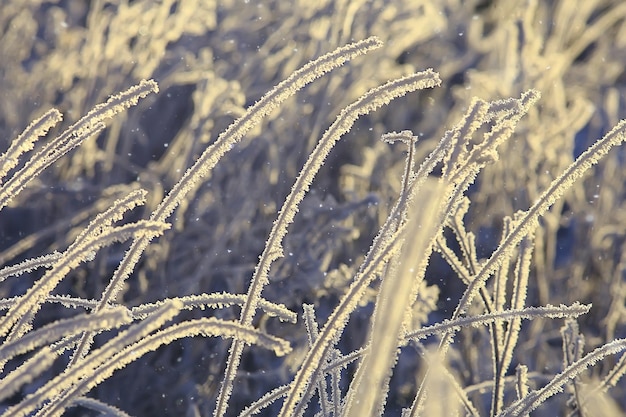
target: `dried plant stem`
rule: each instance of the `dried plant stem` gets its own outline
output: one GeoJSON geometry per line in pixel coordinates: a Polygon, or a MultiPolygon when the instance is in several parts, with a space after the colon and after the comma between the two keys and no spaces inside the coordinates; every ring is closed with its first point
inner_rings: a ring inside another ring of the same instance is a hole
{"type": "Polygon", "coordinates": [[[103,415],[110,417],[131,417],[130,415],[115,407],[92,398],[82,397],[77,399],[72,403],[75,405],[79,405],[86,408],[96,411],[103,415]]]}
{"type": "Polygon", "coordinates": [[[539,390],[533,391],[521,399],[517,401],[498,415],[497,417],[505,417],[522,416],[526,415],[538,407],[550,397],[562,391],[562,388],[566,383],[575,378],[588,368],[609,355],[615,354],[626,350],[626,339],[617,339],[602,346],[596,349],[577,361],[568,366],[564,371],[557,375],[545,386],[539,390]]]}
{"type": "Polygon", "coordinates": [[[0,349],[0,363],[4,363],[9,360],[18,355],[23,354],[42,346],[56,341],[66,336],[76,334],[86,330],[93,331],[98,331],[116,328],[131,322],[130,312],[127,308],[120,306],[115,306],[96,314],[91,315],[83,314],[71,318],[60,320],[30,332],[13,342],[3,343],[0,349]]]}
{"type": "Polygon", "coordinates": [[[401,328],[406,312],[410,305],[414,281],[423,279],[423,275],[416,275],[423,271],[419,268],[423,255],[431,252],[427,250],[440,228],[445,213],[439,213],[444,199],[446,185],[440,184],[437,186],[425,187],[420,195],[420,199],[412,201],[402,249],[399,259],[400,264],[398,268],[394,268],[394,273],[386,274],[382,282],[368,340],[369,350],[364,356],[357,372],[357,377],[353,379],[346,403],[345,416],[351,417],[370,416],[381,409],[387,390],[384,381],[388,380],[397,355],[397,350],[401,340],[401,328]]]}
{"type": "Polygon", "coordinates": [[[18,391],[21,386],[30,382],[51,366],[58,355],[49,346],[44,347],[31,358],[23,363],[16,369],[5,376],[0,381],[0,401],[7,399],[18,391]]]}
{"type": "MultiPolygon", "coordinates": [[[[188,169],[180,180],[167,195],[151,215],[152,220],[165,221],[195,185],[210,172],[222,156],[230,150],[234,144],[240,141],[248,131],[257,125],[269,114],[276,109],[288,98],[311,82],[356,57],[383,45],[378,38],[372,37],[363,41],[354,43],[338,49],[313,61],[296,71],[286,79],[280,83],[247,110],[245,114],[233,122],[225,131],[221,133],[216,141],[206,149],[194,164],[188,169]]],[[[115,272],[110,282],[103,293],[96,311],[100,310],[116,298],[126,279],[132,272],[151,239],[140,237],[134,240],[115,272]]],[[[90,333],[85,333],[76,350],[75,358],[83,357],[87,352],[94,334],[90,333]]]]}
{"type": "MultiPolygon", "coordinates": [[[[124,110],[137,104],[140,99],[154,92],[158,92],[158,85],[152,80],[143,80],[138,84],[117,95],[112,96],[104,103],[98,105],[78,121],[53,140],[49,142],[40,150],[8,181],[0,187],[0,209],[4,207],[23,190],[27,183],[68,152],[78,146],[86,139],[100,132],[105,128],[104,121],[124,110]]],[[[42,133],[41,129],[34,133],[42,133]]]]}
{"type": "Polygon", "coordinates": [[[444,335],[448,333],[455,333],[463,328],[481,326],[500,321],[512,321],[524,319],[549,318],[574,318],[589,312],[592,306],[578,303],[575,303],[570,306],[561,305],[557,306],[548,305],[541,307],[530,307],[519,309],[506,310],[475,316],[462,317],[457,319],[443,320],[442,322],[413,331],[404,335],[408,339],[422,339],[437,334],[444,335]]]}
{"type": "MultiPolygon", "coordinates": [[[[516,318],[512,320],[504,333],[504,338],[502,342],[502,355],[499,362],[496,365],[494,375],[494,386],[492,402],[492,415],[495,415],[501,411],[504,403],[504,380],[513,357],[513,351],[517,343],[521,326],[521,318],[516,318]]],[[[514,277],[513,288],[513,293],[511,299],[511,309],[522,309],[526,302],[526,297],[533,249],[534,233],[531,233],[521,241],[514,277]]]]}
{"type": "Polygon", "coordinates": [[[160,327],[179,312],[180,303],[172,302],[164,305],[149,318],[125,330],[98,349],[94,351],[75,365],[67,368],[62,374],[50,380],[35,392],[29,395],[18,404],[6,410],[2,417],[22,417],[28,415],[47,401],[52,400],[44,409],[56,407],[62,396],[67,394],[69,390],[75,388],[77,383],[88,376],[94,376],[95,369],[117,354],[126,346],[144,338],[150,333],[160,327]]]}
{"type": "Polygon", "coordinates": [[[487,279],[503,261],[505,257],[510,256],[512,249],[526,236],[538,226],[538,219],[550,208],[552,204],[564,194],[575,181],[607,154],[611,148],[620,144],[626,137],[626,120],[623,120],[604,137],[579,156],[562,174],[552,182],[548,188],[528,210],[520,215],[519,219],[515,221],[509,234],[488,260],[484,263],[467,288],[454,314],[454,318],[458,318],[461,314],[465,313],[471,302],[481,286],[483,286],[487,279]]]}
{"type": "Polygon", "coordinates": [[[25,153],[33,149],[35,143],[38,139],[46,134],[50,128],[54,126],[62,120],[62,114],[56,109],[50,109],[43,115],[28,126],[23,133],[16,138],[11,144],[8,150],[0,156],[0,180],[4,178],[7,173],[18,165],[20,157],[25,153]]]}
{"type": "MultiPolygon", "coordinates": [[[[342,135],[348,131],[359,117],[387,104],[392,100],[413,91],[426,88],[431,88],[439,84],[440,80],[437,74],[431,70],[422,72],[398,79],[371,90],[343,110],[326,132],[308,159],[285,202],[268,240],[264,252],[258,265],[248,294],[251,303],[256,304],[255,299],[259,297],[262,287],[267,280],[267,274],[272,261],[278,258],[282,250],[281,243],[289,223],[293,220],[299,204],[313,179],[329,152],[342,135]]],[[[290,407],[296,405],[294,400],[298,395],[299,386],[295,385],[294,389],[282,408],[281,415],[291,412],[290,407]]],[[[242,321],[245,317],[244,313],[249,314],[249,321],[253,317],[254,309],[248,312],[244,309],[242,313],[242,321]]],[[[242,353],[235,351],[234,346],[231,350],[231,356],[239,357],[242,353]]]]}
{"type": "Polygon", "coordinates": [[[124,341],[127,346],[121,349],[124,345],[120,343],[116,354],[107,358],[92,372],[67,388],[60,396],[55,398],[53,406],[45,408],[45,412],[38,413],[37,417],[53,417],[60,416],[64,409],[70,405],[74,399],[87,393],[96,386],[108,378],[116,371],[135,361],[142,356],[176,340],[184,338],[197,336],[234,338],[243,340],[248,344],[255,344],[272,350],[279,356],[289,353],[291,349],[287,341],[271,336],[251,327],[245,327],[235,322],[230,322],[212,318],[202,318],[178,323],[145,337],[129,345],[124,341]]]}
{"type": "Polygon", "coordinates": [[[90,237],[66,252],[62,258],[40,279],[16,302],[5,316],[0,319],[0,334],[5,335],[15,323],[15,326],[8,340],[16,340],[28,331],[34,314],[38,311],[48,295],[65,276],[71,270],[89,258],[101,248],[112,243],[126,240],[134,236],[141,235],[152,237],[160,234],[170,226],[166,224],[148,221],[140,221],[138,222],[107,229],[99,235],[90,237]]]}
{"type": "MultiPolygon", "coordinates": [[[[511,227],[511,231],[487,261],[482,264],[480,270],[476,273],[462,297],[451,319],[456,319],[466,312],[471,302],[479,292],[493,272],[504,262],[505,258],[510,257],[513,250],[520,241],[535,230],[538,226],[538,219],[547,212],[554,202],[560,198],[571,186],[580,177],[610,151],[613,147],[618,145],[626,139],[626,120],[622,120],[618,125],[584,152],[557,178],[549,186],[529,209],[521,214],[511,227]]],[[[411,408],[411,417],[420,408],[419,403],[424,399],[420,388],[411,408]]],[[[445,352],[452,340],[452,334],[447,334],[440,343],[441,349],[445,352]]]]}

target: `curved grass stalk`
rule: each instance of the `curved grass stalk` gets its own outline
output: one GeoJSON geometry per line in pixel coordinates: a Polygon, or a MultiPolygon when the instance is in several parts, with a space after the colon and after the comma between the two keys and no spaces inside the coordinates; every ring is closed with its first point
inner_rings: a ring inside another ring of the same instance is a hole
{"type": "Polygon", "coordinates": [[[41,151],[34,156],[14,175],[0,188],[0,210],[8,205],[17,195],[23,191],[27,184],[39,175],[57,160],[61,158],[64,154],[87,139],[102,132],[106,127],[104,123],[100,122],[88,126],[68,136],[68,140],[72,139],[73,146],[63,146],[63,144],[58,144],[66,149],[64,152],[51,150],[49,155],[41,151]]]}
{"type": "Polygon", "coordinates": [[[590,367],[607,356],[621,352],[626,350],[626,339],[618,339],[602,346],[596,349],[577,361],[568,366],[564,371],[557,375],[547,384],[542,388],[532,392],[514,403],[496,417],[503,417],[524,416],[531,412],[552,396],[562,391],[565,384],[569,381],[575,378],[590,367]]]}
{"type": "Polygon", "coordinates": [[[74,401],[72,405],[78,405],[98,412],[102,415],[110,417],[131,417],[130,415],[119,409],[110,405],[95,399],[86,397],[82,397],[74,401]]]}
{"type": "MultiPolygon", "coordinates": [[[[130,308],[131,317],[135,320],[143,320],[155,311],[168,300],[180,300],[183,304],[181,308],[185,310],[190,310],[198,308],[203,309],[207,308],[216,309],[226,308],[235,305],[243,305],[245,301],[245,294],[215,293],[209,294],[199,294],[181,297],[171,297],[166,300],[159,301],[154,303],[145,303],[135,307],[130,308]]],[[[278,304],[262,299],[259,303],[259,308],[270,317],[277,317],[281,322],[297,323],[297,314],[288,309],[282,304],[278,304]]],[[[44,301],[48,303],[55,303],[60,304],[67,308],[82,308],[88,310],[95,309],[98,304],[98,300],[92,300],[62,295],[49,295],[44,301]]],[[[0,299],[0,310],[6,310],[18,302],[20,296],[7,299],[0,299]]]]}
{"type": "Polygon", "coordinates": [[[512,321],[524,319],[549,318],[574,318],[589,312],[592,305],[585,305],[577,302],[569,306],[562,305],[558,306],[549,305],[541,307],[530,307],[519,309],[506,310],[475,316],[462,317],[454,320],[443,320],[442,322],[413,331],[405,335],[405,339],[423,339],[436,334],[456,333],[463,328],[472,326],[477,327],[500,321],[512,321]]]}
{"type": "MultiPolygon", "coordinates": [[[[382,46],[382,42],[377,37],[372,37],[363,41],[357,42],[338,49],[306,64],[272,89],[220,134],[216,141],[206,149],[194,164],[185,173],[179,181],[166,196],[149,218],[154,220],[165,221],[182,201],[192,188],[213,169],[221,157],[225,154],[265,117],[280,106],[285,100],[310,83],[354,58],[382,46]]],[[[132,272],[141,255],[151,240],[144,238],[137,238],[133,242],[115,272],[113,277],[103,293],[99,304],[96,310],[100,310],[113,300],[115,300],[125,281],[132,272]]],[[[87,333],[82,338],[76,350],[75,358],[80,358],[86,354],[94,334],[87,333]]]]}
{"type": "Polygon", "coordinates": [[[49,110],[40,117],[31,123],[11,144],[8,150],[0,156],[0,180],[4,179],[5,175],[12,169],[18,165],[20,156],[33,149],[35,143],[40,137],[45,136],[49,129],[54,126],[62,120],[62,114],[55,108],[49,110]]]}
{"type": "Polygon", "coordinates": [[[115,242],[124,241],[136,236],[144,236],[148,239],[159,235],[170,226],[166,223],[150,221],[141,221],[117,227],[112,227],[95,236],[86,236],[83,240],[72,245],[71,249],[66,252],[45,275],[36,282],[11,308],[6,315],[0,319],[0,334],[5,336],[13,325],[15,325],[7,341],[16,340],[30,329],[30,322],[48,295],[67,274],[81,263],[91,258],[101,248],[115,242]]]}
{"type": "Polygon", "coordinates": [[[455,319],[465,312],[480,288],[503,261],[505,257],[509,256],[512,250],[521,240],[538,226],[538,219],[568,190],[570,186],[603,157],[614,147],[618,145],[626,139],[626,120],[623,120],[601,139],[579,156],[559,177],[555,179],[532,206],[515,221],[509,234],[486,262],[482,266],[466,290],[454,314],[455,319]]]}
{"type": "MultiPolygon", "coordinates": [[[[307,160],[284,203],[275,222],[253,276],[246,301],[242,309],[240,321],[241,325],[250,325],[254,316],[262,289],[268,281],[267,277],[272,262],[282,256],[282,240],[287,232],[288,225],[293,221],[299,205],[318,171],[332,148],[341,137],[350,130],[354,123],[358,118],[387,104],[392,100],[405,94],[420,89],[431,88],[441,83],[438,75],[431,70],[422,72],[398,79],[371,90],[341,111],[336,120],[325,133],[320,141],[307,160]]],[[[221,387],[217,405],[214,416],[222,416],[226,410],[226,403],[229,397],[244,345],[236,340],[231,347],[225,377],[221,387]]]]}
{"type": "Polygon", "coordinates": [[[248,417],[253,416],[259,413],[266,407],[287,394],[290,388],[290,383],[276,388],[272,390],[264,395],[259,399],[247,407],[240,413],[239,417],[248,417]]]}
{"type": "Polygon", "coordinates": [[[130,312],[127,308],[120,306],[115,306],[93,315],[83,314],[66,319],[59,320],[28,333],[17,340],[7,343],[3,343],[0,347],[0,363],[5,363],[17,355],[23,354],[40,347],[57,341],[66,336],[70,336],[85,331],[101,331],[119,327],[130,323],[132,320],[130,312]]]}
{"type": "MultiPolygon", "coordinates": [[[[200,294],[182,297],[170,298],[170,300],[175,299],[180,300],[183,304],[182,309],[205,308],[223,308],[235,305],[244,305],[247,296],[243,294],[217,293],[210,294],[200,294]]],[[[259,308],[263,310],[266,315],[273,317],[278,317],[279,320],[292,323],[296,323],[297,319],[297,315],[282,304],[277,304],[261,299],[259,302],[259,308]]],[[[160,301],[155,303],[145,304],[135,307],[131,309],[134,318],[141,319],[159,307],[165,301],[160,301]]]]}
{"type": "Polygon", "coordinates": [[[12,178],[0,187],[0,209],[4,207],[18,194],[25,188],[26,184],[68,152],[79,145],[86,139],[102,131],[105,127],[103,122],[120,112],[137,104],[139,100],[149,94],[158,92],[158,85],[152,80],[143,80],[138,84],[119,94],[110,97],[107,101],[96,106],[89,112],[55,139],[49,142],[33,156],[29,160],[12,178]]]}
{"type": "Polygon", "coordinates": [[[180,303],[170,302],[163,306],[149,318],[125,330],[83,359],[77,364],[66,369],[63,373],[52,379],[34,393],[29,395],[19,403],[6,410],[2,417],[21,417],[29,415],[37,408],[47,401],[54,399],[52,406],[57,401],[60,395],[65,393],[79,381],[93,374],[96,368],[117,354],[128,345],[146,337],[150,333],[160,327],[179,312],[180,303]]]}
{"type": "Polygon", "coordinates": [[[14,395],[22,386],[31,382],[52,365],[58,356],[52,348],[45,346],[31,358],[23,363],[16,369],[0,380],[0,402],[14,395]]]}
{"type": "MultiPolygon", "coordinates": [[[[501,360],[496,365],[496,372],[494,372],[494,387],[492,401],[492,415],[495,415],[501,411],[504,403],[504,386],[503,382],[513,357],[513,351],[517,343],[521,327],[521,318],[516,318],[508,326],[504,334],[504,339],[502,345],[502,353],[501,360]]],[[[526,300],[531,259],[534,247],[533,238],[535,233],[531,233],[521,241],[521,243],[514,275],[513,289],[513,293],[511,297],[511,307],[514,309],[520,309],[524,307],[526,300]]]]}
{"type": "Polygon", "coordinates": [[[16,265],[8,266],[0,269],[0,283],[12,276],[18,276],[42,267],[50,267],[63,255],[57,251],[49,254],[34,258],[28,259],[16,265]]]}
{"type": "MultiPolygon", "coordinates": [[[[52,405],[39,412],[36,417],[53,417],[60,416],[67,407],[71,405],[74,399],[86,394],[92,389],[107,379],[116,371],[135,361],[146,354],[182,338],[198,336],[213,337],[226,337],[244,340],[248,344],[255,344],[273,350],[279,357],[289,353],[291,349],[287,341],[264,333],[254,328],[243,326],[236,322],[225,321],[211,317],[191,320],[172,325],[151,335],[144,337],[111,356],[107,357],[98,367],[75,383],[67,387],[59,397],[54,398],[52,405]]],[[[100,360],[97,356],[95,359],[100,360]]]]}
{"type": "MultiPolygon", "coordinates": [[[[457,319],[466,312],[470,304],[491,275],[507,257],[511,256],[512,251],[522,239],[537,228],[539,224],[539,218],[548,211],[555,201],[562,197],[572,184],[609,152],[613,147],[618,145],[626,139],[626,120],[622,120],[609,132],[579,156],[559,177],[555,179],[528,210],[522,213],[512,226],[511,231],[504,239],[500,245],[493,253],[489,259],[482,264],[480,270],[476,273],[457,306],[452,318],[457,319]]],[[[420,389],[411,408],[411,416],[413,416],[423,398],[420,389]]],[[[452,335],[447,334],[439,345],[445,351],[451,342],[452,335]]]]}
{"type": "Polygon", "coordinates": [[[373,416],[375,410],[382,411],[391,373],[397,359],[398,348],[402,339],[402,325],[406,312],[412,301],[412,289],[414,282],[423,280],[425,270],[419,266],[426,261],[422,258],[430,254],[428,247],[440,229],[445,214],[440,211],[444,203],[446,184],[440,182],[427,187],[420,195],[420,201],[414,200],[410,202],[409,217],[401,254],[392,263],[399,262],[398,267],[390,266],[391,273],[386,274],[382,282],[371,323],[370,334],[368,338],[370,349],[364,356],[355,377],[351,383],[344,413],[348,417],[373,416]]]}

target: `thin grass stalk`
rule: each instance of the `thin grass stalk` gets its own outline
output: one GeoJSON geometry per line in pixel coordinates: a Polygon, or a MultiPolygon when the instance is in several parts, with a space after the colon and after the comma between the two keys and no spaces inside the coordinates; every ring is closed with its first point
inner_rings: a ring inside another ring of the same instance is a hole
{"type": "Polygon", "coordinates": [[[36,141],[47,134],[48,130],[50,129],[62,120],[62,114],[56,109],[50,109],[40,117],[31,123],[11,144],[8,150],[0,156],[0,180],[4,180],[4,178],[9,171],[17,166],[19,162],[19,158],[25,153],[33,149],[36,141]]]}
{"type": "MultiPolygon", "coordinates": [[[[192,187],[210,172],[220,159],[224,155],[252,129],[288,98],[292,96],[306,85],[350,60],[382,46],[382,42],[377,37],[372,37],[363,41],[357,42],[338,49],[307,64],[295,72],[271,90],[256,103],[247,110],[245,114],[236,120],[223,132],[219,136],[215,142],[205,150],[195,163],[190,167],[163,200],[152,214],[150,219],[159,219],[166,220],[190,191],[192,187]]],[[[103,293],[96,311],[100,310],[116,298],[125,281],[131,273],[151,240],[143,238],[137,238],[132,243],[103,293]]],[[[94,337],[94,333],[85,333],[76,350],[75,359],[85,356],[94,337]]]]}
{"type": "MultiPolygon", "coordinates": [[[[513,288],[513,293],[511,297],[511,309],[522,309],[526,303],[526,299],[531,259],[532,261],[534,235],[532,234],[523,239],[520,246],[514,277],[513,288]]],[[[501,360],[496,369],[497,381],[503,381],[513,358],[513,351],[517,343],[521,326],[521,318],[516,318],[509,324],[505,333],[501,360]]],[[[492,407],[492,414],[495,415],[501,411],[504,403],[504,384],[501,382],[495,385],[492,407]]]]}
{"type": "Polygon", "coordinates": [[[33,393],[28,395],[19,403],[7,409],[1,417],[24,417],[29,415],[47,401],[51,401],[46,407],[54,408],[60,399],[80,381],[94,374],[95,370],[110,358],[115,356],[122,349],[138,340],[143,339],[150,333],[161,326],[179,312],[180,303],[172,302],[165,305],[149,318],[125,330],[73,366],[68,368],[61,374],[50,380],[43,386],[33,393]]]}
{"type": "Polygon", "coordinates": [[[0,334],[6,335],[12,326],[14,327],[8,340],[16,340],[30,329],[30,321],[50,293],[65,276],[70,271],[81,263],[90,258],[101,248],[112,243],[126,240],[134,236],[140,235],[152,237],[160,234],[170,226],[166,224],[147,221],[140,221],[135,223],[107,229],[97,236],[91,236],[65,253],[63,257],[56,262],[55,266],[51,269],[28,290],[0,321],[0,334]]]}
{"type": "MultiPolygon", "coordinates": [[[[297,207],[319,167],[332,147],[341,136],[348,131],[359,117],[387,104],[392,100],[407,93],[421,89],[434,87],[441,82],[437,74],[431,70],[422,72],[398,79],[371,90],[343,110],[326,132],[316,148],[308,159],[282,209],[273,229],[256,271],[262,272],[261,279],[267,280],[266,276],[273,257],[278,255],[281,250],[280,245],[288,223],[284,223],[283,218],[291,222],[296,211],[297,207]],[[277,225],[285,228],[283,230],[278,229],[277,225]],[[269,262],[265,261],[266,257],[269,262]]],[[[294,389],[283,406],[280,414],[291,413],[297,402],[301,408],[304,404],[300,400],[299,385],[295,384],[294,389]]],[[[322,342],[324,348],[317,353],[325,352],[320,356],[322,357],[326,354],[331,339],[322,342]]],[[[338,322],[343,323],[347,320],[347,316],[338,322]]],[[[253,291],[249,291],[249,295],[255,295],[253,291]]],[[[347,314],[350,314],[354,306],[352,306],[347,314]]],[[[234,352],[239,356],[242,352],[234,352]]],[[[252,289],[255,284],[253,279],[252,289]]],[[[307,386],[311,381],[306,381],[307,386]]],[[[305,375],[310,372],[306,370],[305,375]]]]}
{"type": "Polygon", "coordinates": [[[374,314],[371,321],[370,335],[368,339],[369,351],[362,360],[356,377],[352,381],[344,413],[348,417],[354,417],[375,415],[374,411],[381,411],[388,387],[388,382],[392,369],[395,364],[401,337],[401,328],[406,312],[410,305],[414,281],[420,281],[424,278],[418,265],[425,260],[421,258],[430,252],[427,248],[439,230],[445,214],[440,212],[445,194],[442,190],[448,187],[444,184],[439,184],[422,190],[419,203],[415,200],[411,202],[408,224],[400,257],[400,266],[392,273],[385,276],[382,283],[374,314]]]}
{"type": "Polygon", "coordinates": [[[577,361],[573,363],[556,376],[547,384],[543,388],[531,392],[520,400],[518,400],[498,415],[497,417],[507,417],[522,416],[526,415],[544,403],[547,399],[563,390],[563,386],[599,361],[610,355],[619,353],[626,350],[626,339],[617,339],[602,346],[596,349],[577,361]]]}
{"type": "MultiPolygon", "coordinates": [[[[573,183],[610,151],[613,147],[618,145],[626,139],[626,120],[622,120],[611,131],[580,155],[559,177],[555,179],[530,208],[522,214],[504,241],[494,252],[491,256],[482,266],[464,293],[453,315],[454,320],[467,311],[471,302],[483,286],[488,278],[511,253],[514,247],[526,236],[539,226],[538,220],[552,205],[558,199],[570,188],[573,183]]],[[[446,335],[440,344],[440,348],[446,351],[451,341],[451,335],[446,335]]],[[[419,390],[411,409],[416,411],[418,403],[422,400],[419,390]]],[[[412,411],[411,416],[415,417],[412,411]]]]}
{"type": "Polygon", "coordinates": [[[135,361],[146,354],[174,341],[184,338],[198,336],[232,337],[245,340],[247,344],[256,344],[272,350],[279,356],[289,353],[291,349],[287,341],[271,336],[251,327],[245,327],[236,322],[225,321],[213,318],[201,318],[175,324],[130,344],[126,343],[118,345],[117,353],[108,357],[92,372],[83,376],[80,380],[65,389],[60,396],[55,397],[52,404],[39,412],[36,417],[59,417],[66,408],[70,406],[74,399],[86,394],[92,389],[110,377],[116,371],[135,361]]]}

